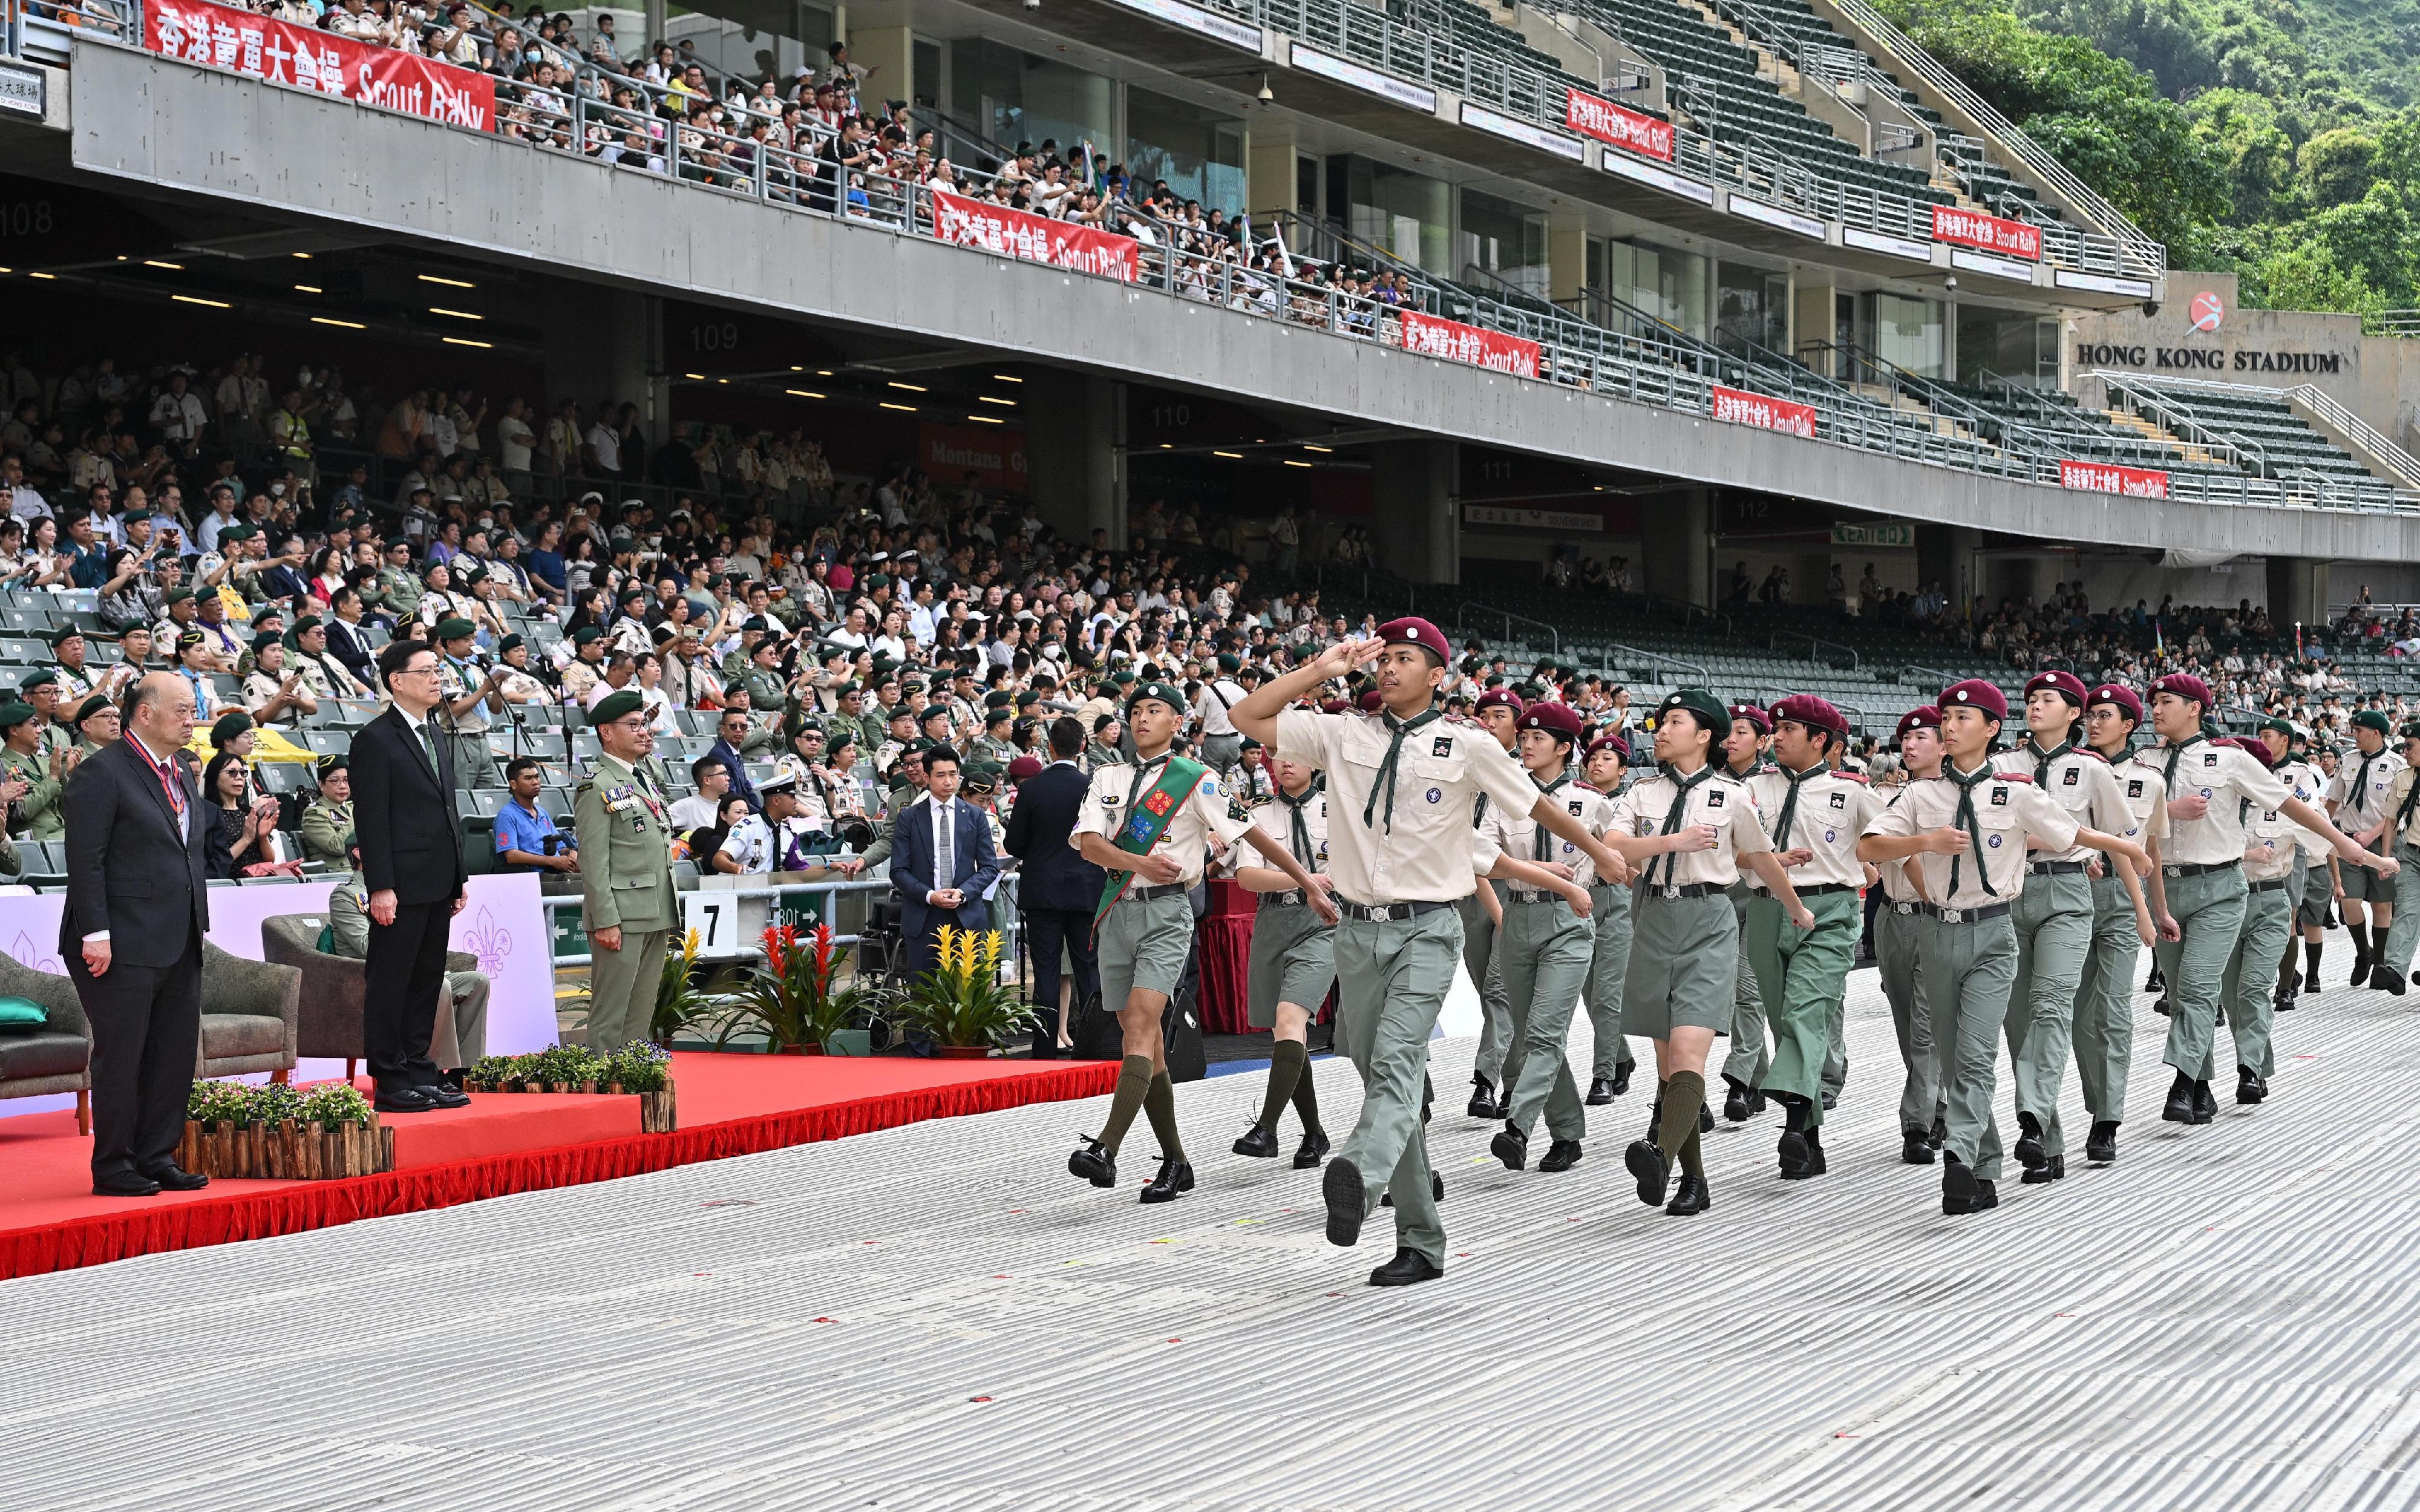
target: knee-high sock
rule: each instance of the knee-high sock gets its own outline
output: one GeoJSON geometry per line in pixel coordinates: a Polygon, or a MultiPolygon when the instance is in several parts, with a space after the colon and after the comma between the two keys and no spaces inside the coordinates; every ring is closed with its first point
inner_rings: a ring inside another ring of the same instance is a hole
{"type": "Polygon", "coordinates": [[[2314,977],[2318,975],[2320,964],[2323,943],[2316,941],[2305,941],[2304,947],[2307,975],[2314,977]]]}
{"type": "Polygon", "coordinates": [[[2346,927],[2355,949],[2357,962],[2367,959],[2371,954],[2366,922],[2347,921],[2346,927]]]}
{"type": "Polygon", "coordinates": [[[1121,1071],[1114,1089],[1112,1107],[1097,1137],[1112,1155],[1116,1153],[1136,1115],[1142,1107],[1154,1075],[1150,1056],[1128,1055],[1123,1059],[1121,1071]]]}
{"type": "Polygon", "coordinates": [[[1705,1086],[1702,1075],[1697,1072],[1682,1071],[1673,1074],[1666,1085],[1656,1142],[1668,1161],[1677,1158],[1697,1134],[1699,1116],[1703,1104],[1705,1086]]]}
{"type": "Polygon", "coordinates": [[[1155,1134],[1160,1142],[1162,1159],[1180,1161],[1186,1160],[1175,1118],[1171,1081],[1163,1070],[1150,1079],[1143,1099],[1144,1111],[1155,1134]]]}
{"type": "Polygon", "coordinates": [[[1309,1063],[1307,1047],[1295,1046],[1304,1062],[1292,1092],[1292,1102],[1307,1135],[1325,1133],[1320,1117],[1315,1084],[1315,1074],[1309,1063]]]}
{"type": "Polygon", "coordinates": [[[1679,1159],[1683,1174],[1702,1179],[1704,1176],[1700,1148],[1701,1132],[1698,1123],[1693,1119],[1688,1128],[1687,1137],[1680,1148],[1679,1159]]]}
{"type": "Polygon", "coordinates": [[[1308,1052],[1304,1043],[1289,1039],[1279,1039],[1274,1042],[1267,1084],[1258,1122],[1261,1127],[1274,1130],[1284,1107],[1295,1097],[1295,1090],[1307,1064],[1308,1052]]]}

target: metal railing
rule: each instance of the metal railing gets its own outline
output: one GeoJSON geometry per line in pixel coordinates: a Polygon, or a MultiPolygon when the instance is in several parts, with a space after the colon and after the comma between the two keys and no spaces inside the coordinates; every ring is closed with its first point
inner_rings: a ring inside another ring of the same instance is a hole
{"type": "Polygon", "coordinates": [[[1820,654],[1826,647],[1848,657],[1848,670],[1862,670],[1862,658],[1854,647],[1797,631],[1778,629],[1768,633],[1767,649],[1780,651],[1782,642],[1805,642],[1808,648],[1807,661],[1823,664],[1838,666],[1838,662],[1820,654]]]}
{"type": "Polygon", "coordinates": [[[1599,657],[1610,663],[1618,661],[1621,665],[1642,667],[1648,669],[1671,668],[1693,677],[1698,684],[1710,684],[1713,679],[1710,669],[1701,664],[1680,658],[1617,642],[1599,643],[1597,649],[1599,657]]]}
{"type": "Polygon", "coordinates": [[[1474,613],[1500,622],[1503,628],[1503,640],[1513,640],[1513,626],[1520,625],[1544,631],[1549,648],[1557,655],[1561,655],[1562,644],[1560,631],[1552,624],[1475,600],[1465,600],[1457,608],[1453,623],[1456,631],[1466,631],[1470,628],[1467,622],[1474,613]]]}
{"type": "Polygon", "coordinates": [[[2272,475],[2266,448],[2255,440],[2226,437],[2143,383],[2133,375],[2097,370],[2086,376],[2102,381],[2111,397],[2123,399],[2128,408],[2181,439],[2211,452],[2226,451],[2261,475],[2272,475]]]}
{"type": "Polygon", "coordinates": [[[2407,337],[2420,337],[2420,308],[2401,308],[2374,312],[2365,317],[2364,325],[2365,333],[2371,335],[2407,337]]]}
{"type": "Polygon", "coordinates": [[[2420,489],[2420,460],[2315,385],[2304,384],[2284,392],[2288,403],[2299,403],[2325,424],[2336,429],[2411,486],[2420,489]]]}

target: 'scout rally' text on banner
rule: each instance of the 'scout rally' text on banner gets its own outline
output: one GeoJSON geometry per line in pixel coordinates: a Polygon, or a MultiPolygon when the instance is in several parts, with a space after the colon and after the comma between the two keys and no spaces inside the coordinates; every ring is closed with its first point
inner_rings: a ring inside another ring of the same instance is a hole
{"type": "Polygon", "coordinates": [[[1400,316],[1403,347],[1410,351],[1479,366],[1487,370],[1532,379],[1540,377],[1542,348],[1538,342],[1405,309],[1400,316]]]}
{"type": "Polygon", "coordinates": [[[164,56],[400,112],[458,127],[491,132],[495,125],[495,84],[491,76],[426,57],[201,0],[150,0],[144,11],[145,47],[164,56]]]}
{"type": "Polygon", "coordinates": [[[944,242],[982,248],[1000,255],[1078,272],[1112,277],[1127,283],[1137,282],[1139,243],[1130,238],[967,198],[936,188],[932,193],[936,237],[944,242]]]}
{"type": "Polygon", "coordinates": [[[1648,116],[1575,88],[1567,89],[1567,126],[1572,131],[1641,155],[1669,163],[1674,158],[1674,133],[1671,122],[1648,116]]]}
{"type": "Polygon", "coordinates": [[[2059,463],[2061,487],[2069,490],[2099,492],[2133,498],[2159,499],[2168,498],[2170,475],[2167,472],[2063,459],[2059,463]]]}
{"type": "Polygon", "coordinates": [[[1777,431],[1810,439],[1816,435],[1817,412],[1812,406],[1718,385],[1709,385],[1712,416],[1717,420],[1777,431]]]}

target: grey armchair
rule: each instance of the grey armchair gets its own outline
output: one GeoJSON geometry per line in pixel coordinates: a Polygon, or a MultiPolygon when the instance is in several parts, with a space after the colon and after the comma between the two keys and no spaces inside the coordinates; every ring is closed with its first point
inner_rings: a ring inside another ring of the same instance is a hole
{"type": "MultiPolygon", "coordinates": [[[[364,1014],[366,974],[363,959],[321,952],[317,944],[328,922],[325,914],[287,914],[265,917],[261,927],[265,960],[300,971],[302,1006],[298,1052],[304,1058],[344,1058],[349,1081],[365,1052],[364,1014]]],[[[448,973],[476,970],[478,958],[467,952],[449,952],[445,962],[448,973]]],[[[451,1013],[438,1014],[437,1038],[444,1041],[454,1033],[451,1013]]]]}
{"type": "Polygon", "coordinates": [[[0,995],[22,997],[39,1005],[48,1012],[48,1026],[34,1034],[0,1036],[0,1099],[71,1092],[75,1093],[79,1132],[90,1133],[90,1029],[73,984],[68,976],[40,972],[0,954],[0,995]]]}
{"type": "Polygon", "coordinates": [[[296,1062],[302,974],[292,967],[232,955],[204,942],[200,1038],[195,1075],[210,1079],[267,1070],[274,1081],[287,1082],[296,1062]]]}

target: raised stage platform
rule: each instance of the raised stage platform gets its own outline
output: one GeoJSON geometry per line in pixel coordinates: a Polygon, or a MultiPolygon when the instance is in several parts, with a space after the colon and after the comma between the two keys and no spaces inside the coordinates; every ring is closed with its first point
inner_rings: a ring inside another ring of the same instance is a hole
{"type": "Polygon", "coordinates": [[[1116,1062],[943,1061],[897,1056],[844,1058],[681,1052],[673,1058],[680,1128],[671,1134],[642,1134],[636,1096],[474,1095],[470,1108],[385,1119],[396,1131],[396,1170],[378,1176],[328,1181],[215,1180],[204,1191],[146,1198],[101,1198],[90,1194],[89,1140],[77,1134],[72,1113],[35,1114],[0,1121],[0,1279],[97,1264],[134,1255],[260,1238],[541,1189],[569,1186],[966,1115],[1109,1093],[1119,1071],[1116,1062]]]}

